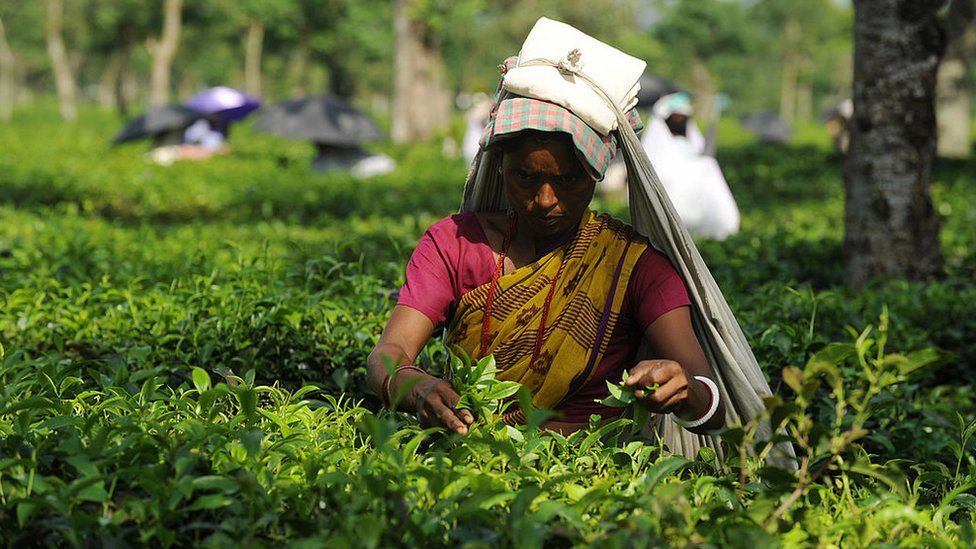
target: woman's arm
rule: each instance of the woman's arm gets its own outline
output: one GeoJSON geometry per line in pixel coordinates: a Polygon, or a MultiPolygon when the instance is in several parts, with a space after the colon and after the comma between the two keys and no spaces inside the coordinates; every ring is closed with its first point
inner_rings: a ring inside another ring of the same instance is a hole
{"type": "MultiPolygon", "coordinates": [[[[372,391],[383,398],[383,383],[389,373],[387,365],[397,366],[412,364],[433,333],[434,325],[426,315],[416,309],[397,305],[394,310],[379,340],[367,359],[367,384],[372,391]]],[[[390,380],[389,394],[396,396],[402,386],[410,387],[397,408],[417,413],[423,425],[445,427],[462,434],[467,434],[467,427],[475,419],[468,410],[454,410],[460,397],[446,381],[411,369],[398,371],[390,380]]]]}
{"type": "MultiPolygon", "coordinates": [[[[639,390],[635,392],[639,402],[651,411],[657,413],[675,413],[678,417],[687,421],[693,421],[705,415],[712,401],[712,395],[708,386],[694,376],[704,376],[713,380],[715,376],[708,365],[703,351],[691,325],[690,307],[682,306],[661,315],[643,333],[657,359],[640,361],[631,371],[626,384],[630,386],[646,386],[658,383],[660,388],[653,392],[639,390]]],[[[724,425],[725,412],[724,403],[719,401],[718,408],[710,420],[691,430],[698,433],[704,433],[721,429],[724,425]]]]}

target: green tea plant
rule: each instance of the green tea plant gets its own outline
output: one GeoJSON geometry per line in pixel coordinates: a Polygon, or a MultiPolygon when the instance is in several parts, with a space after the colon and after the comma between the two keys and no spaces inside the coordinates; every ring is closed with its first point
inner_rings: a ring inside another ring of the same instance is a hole
{"type": "MultiPolygon", "coordinates": [[[[154,166],[138,145],[109,149],[105,143],[122,122],[105,113],[85,111],[76,125],[62,126],[54,115],[24,112],[0,128],[0,409],[0,545],[182,545],[483,546],[976,546],[976,393],[973,389],[976,296],[970,161],[939,163],[932,200],[944,219],[942,238],[948,273],[944,281],[875,281],[857,294],[842,285],[842,195],[839,165],[829,151],[812,145],[772,148],[721,137],[720,161],[744,216],[741,233],[724,241],[698,243],[775,390],[757,421],[729,427],[716,451],[705,450],[693,459],[672,455],[658,441],[635,438],[636,412],[565,436],[538,428],[548,416],[514,385],[497,381],[491,358],[471,363],[432,343],[420,358],[424,368],[450,378],[478,419],[467,437],[423,428],[409,415],[384,411],[364,387],[364,362],[394,305],[409,252],[427,226],[456,208],[466,167],[429,144],[386,148],[401,166],[396,173],[370,181],[310,173],[311,147],[239,130],[234,154],[201,164],[154,166]],[[507,426],[497,418],[516,403],[528,415],[527,426],[507,426]],[[796,450],[796,472],[775,466],[786,442],[796,450]],[[759,437],[761,420],[776,426],[773,438],[759,437]]],[[[607,404],[632,405],[632,391],[611,382],[607,404]]]]}

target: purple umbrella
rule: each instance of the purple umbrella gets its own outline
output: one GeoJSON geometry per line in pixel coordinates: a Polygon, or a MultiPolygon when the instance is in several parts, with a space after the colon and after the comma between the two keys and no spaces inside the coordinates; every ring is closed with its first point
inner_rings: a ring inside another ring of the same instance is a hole
{"type": "Polygon", "coordinates": [[[261,106],[260,100],[228,87],[218,86],[203,91],[193,96],[186,102],[185,106],[204,113],[218,115],[224,123],[241,120],[261,106]]]}

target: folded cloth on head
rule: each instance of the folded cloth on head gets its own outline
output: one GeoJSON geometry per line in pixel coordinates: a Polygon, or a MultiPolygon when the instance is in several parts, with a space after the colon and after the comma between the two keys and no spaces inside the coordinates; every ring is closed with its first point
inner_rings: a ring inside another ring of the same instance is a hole
{"type": "Polygon", "coordinates": [[[580,72],[600,86],[623,113],[635,107],[640,77],[646,67],[646,63],[593,38],[568,25],[544,17],[539,19],[527,37],[518,56],[518,65],[505,74],[503,85],[505,89],[515,94],[556,103],[570,110],[603,136],[618,127],[615,113],[589,84],[568,70],[580,72]]]}

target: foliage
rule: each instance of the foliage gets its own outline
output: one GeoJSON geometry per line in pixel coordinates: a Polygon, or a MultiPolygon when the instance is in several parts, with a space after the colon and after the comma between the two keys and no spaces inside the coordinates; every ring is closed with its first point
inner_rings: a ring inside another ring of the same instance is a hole
{"type": "MultiPolygon", "coordinates": [[[[648,71],[692,85],[693,60],[701,60],[725,92],[732,96],[732,110],[738,114],[779,104],[781,71],[784,61],[783,23],[792,16],[803,27],[797,52],[804,59],[801,81],[812,88],[814,106],[828,107],[850,83],[852,10],[827,0],[766,0],[755,2],[716,0],[590,0],[581,3],[552,0],[451,1],[417,0],[409,3],[410,16],[424,29],[427,40],[444,54],[448,84],[454,92],[492,92],[497,81],[497,63],[516,52],[530,27],[541,15],[565,21],[648,62],[648,71]]],[[[356,98],[360,104],[374,109],[378,98],[389,99],[393,92],[394,59],[393,2],[381,0],[293,0],[259,1],[198,0],[184,3],[182,39],[174,63],[174,82],[181,98],[211,84],[243,87],[244,28],[250,20],[260,21],[265,29],[262,69],[266,97],[272,100],[296,93],[333,92],[356,98]]],[[[66,18],[65,42],[86,98],[102,97],[118,83],[139,100],[145,91],[151,69],[144,41],[161,32],[162,0],[74,0],[66,4],[70,16],[66,18]]],[[[43,34],[44,3],[0,0],[0,19],[4,20],[18,66],[16,73],[21,95],[54,90],[43,34]]]]}
{"type": "MultiPolygon", "coordinates": [[[[551,544],[729,544],[781,542],[789,547],[810,544],[965,544],[974,541],[970,522],[976,511],[976,469],[968,449],[976,423],[959,425],[956,470],[918,463],[913,466],[917,479],[906,485],[897,462],[881,462],[859,445],[865,420],[885,407],[875,396],[906,381],[921,361],[875,351],[867,328],[855,343],[818,353],[803,370],[790,370],[787,376],[798,395],[795,401],[771,400],[767,413],[797,441],[803,464],[798,476],[766,466],[750,454],[750,425],[727,432],[724,464],[707,451],[694,461],[667,455],[659,445],[625,438],[623,430],[631,420],[620,419],[567,437],[530,428],[512,428],[483,416],[466,438],[418,428],[414,419],[372,411],[307,385],[295,391],[255,383],[254,369],[242,376],[216,377],[201,368],[188,369],[185,383],[165,384],[154,370],[86,367],[60,359],[33,359],[18,349],[3,357],[2,393],[7,404],[0,409],[0,520],[5,543],[81,544],[85,541],[173,544],[267,544],[305,540],[347,545],[495,543],[524,546],[551,544]],[[837,415],[831,427],[815,422],[808,408],[820,380],[827,381],[837,415]],[[860,390],[846,392],[836,367],[851,355],[878,378],[859,378],[860,390]]],[[[503,383],[480,377],[485,407],[511,392],[503,383]]]]}
{"type": "Polygon", "coordinates": [[[976,395],[972,387],[976,350],[976,246],[972,235],[971,163],[945,164],[936,175],[935,206],[945,217],[943,236],[950,272],[946,280],[923,283],[877,281],[856,295],[841,284],[842,193],[839,166],[823,141],[789,147],[761,147],[723,126],[720,160],[744,215],[741,234],[722,242],[700,242],[703,255],[726,294],[775,392],[764,414],[798,450],[799,473],[779,470],[757,457],[775,452],[753,423],[730,428],[718,453],[703,451],[695,461],[668,455],[657,441],[632,440],[630,419],[614,420],[566,437],[537,430],[548,412],[530,409],[528,428],[511,428],[494,419],[517,395],[514,386],[495,382],[490,358],[470,365],[433,343],[422,358],[424,367],[449,373],[478,420],[466,438],[422,428],[409,416],[384,412],[365,390],[363,365],[393,305],[407,255],[427,225],[455,210],[466,167],[425,145],[386,149],[401,165],[394,174],[366,181],[308,171],[311,149],[235,128],[232,155],[205,163],[162,167],[149,164],[137,145],[109,149],[105,143],[122,121],[83,109],[77,126],[60,126],[54,110],[19,111],[0,137],[0,223],[0,544],[274,545],[305,542],[339,545],[557,545],[972,546],[976,473],[976,395]]]}

